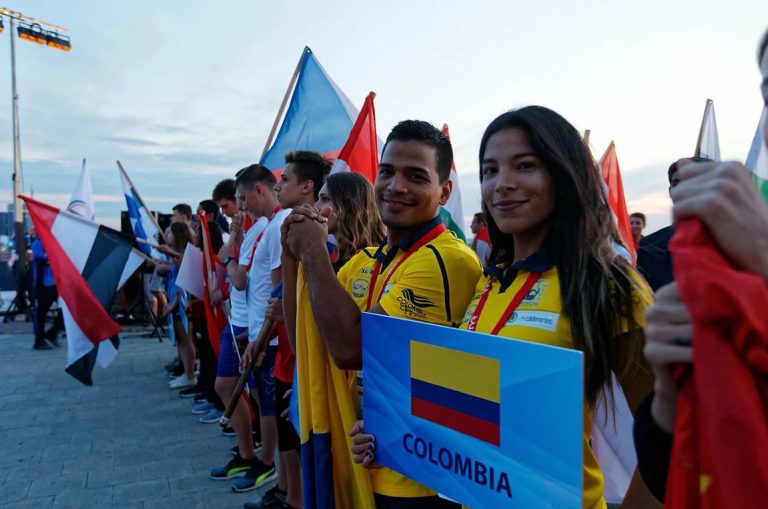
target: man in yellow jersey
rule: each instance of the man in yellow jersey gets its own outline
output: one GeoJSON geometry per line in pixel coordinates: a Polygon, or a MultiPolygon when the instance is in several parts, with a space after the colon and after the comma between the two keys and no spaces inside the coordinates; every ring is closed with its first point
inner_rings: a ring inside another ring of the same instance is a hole
{"type": "MultiPolygon", "coordinates": [[[[304,263],[315,319],[330,354],[339,369],[362,370],[361,310],[449,326],[457,326],[474,293],[475,284],[482,272],[479,260],[469,247],[445,228],[438,215],[440,205],[445,204],[451,194],[450,169],[453,156],[449,139],[432,125],[422,121],[403,121],[388,134],[374,186],[382,219],[388,230],[386,242],[379,247],[364,250],[356,255],[335,275],[327,255],[325,217],[330,212],[298,207],[284,225],[287,249],[304,263]]],[[[458,506],[437,497],[435,492],[387,468],[370,470],[377,509],[441,508],[458,506]]],[[[372,463],[372,454],[365,463],[372,463]]]]}

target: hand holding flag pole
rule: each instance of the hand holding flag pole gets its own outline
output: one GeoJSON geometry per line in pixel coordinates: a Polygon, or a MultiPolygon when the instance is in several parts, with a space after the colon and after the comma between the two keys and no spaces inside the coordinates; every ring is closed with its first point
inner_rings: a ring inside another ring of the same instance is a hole
{"type": "Polygon", "coordinates": [[[219,422],[222,427],[226,427],[230,423],[230,419],[241,397],[242,391],[246,384],[247,380],[254,368],[257,360],[259,357],[258,352],[262,351],[270,337],[273,325],[273,321],[266,316],[255,340],[254,354],[242,372],[230,399],[227,405],[224,413],[219,422]]]}

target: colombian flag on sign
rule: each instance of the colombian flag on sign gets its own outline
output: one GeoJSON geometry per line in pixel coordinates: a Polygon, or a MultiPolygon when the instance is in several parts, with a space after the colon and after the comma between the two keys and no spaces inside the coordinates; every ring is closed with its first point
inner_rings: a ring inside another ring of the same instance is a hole
{"type": "Polygon", "coordinates": [[[416,416],[495,445],[500,445],[500,364],[498,359],[478,355],[411,340],[410,345],[411,414],[416,416]]]}

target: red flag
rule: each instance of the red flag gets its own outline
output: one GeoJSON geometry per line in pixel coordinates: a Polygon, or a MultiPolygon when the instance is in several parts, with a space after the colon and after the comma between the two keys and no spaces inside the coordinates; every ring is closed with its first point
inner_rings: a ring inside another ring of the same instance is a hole
{"type": "Polygon", "coordinates": [[[599,162],[601,173],[607,187],[607,195],[609,205],[615,217],[621,239],[632,256],[633,261],[636,260],[636,253],[631,231],[624,193],[621,175],[614,142],[612,141],[599,162]]]}
{"type": "Polygon", "coordinates": [[[351,171],[363,175],[372,183],[375,179],[379,162],[376,129],[375,112],[373,103],[375,92],[370,92],[350,132],[348,139],[339,154],[333,168],[332,173],[340,171],[351,171]]]}
{"type": "MultiPolygon", "coordinates": [[[[220,304],[213,305],[210,300],[209,293],[209,288],[216,289],[211,287],[216,279],[216,265],[218,261],[211,244],[210,234],[207,221],[204,214],[200,214],[199,218],[201,226],[201,243],[203,247],[203,256],[204,306],[206,318],[206,322],[209,340],[218,359],[219,352],[219,342],[220,334],[227,325],[228,321],[225,311],[220,304]]],[[[220,286],[224,281],[216,281],[216,286],[220,286]]]]}
{"type": "Polygon", "coordinates": [[[670,243],[674,271],[681,297],[693,319],[693,366],[679,366],[675,377],[679,388],[672,454],[668,474],[665,507],[676,509],[699,509],[764,507],[768,496],[768,425],[768,318],[764,305],[768,298],[768,290],[761,276],[735,269],[723,256],[700,220],[690,219],[680,222],[670,243]]]}

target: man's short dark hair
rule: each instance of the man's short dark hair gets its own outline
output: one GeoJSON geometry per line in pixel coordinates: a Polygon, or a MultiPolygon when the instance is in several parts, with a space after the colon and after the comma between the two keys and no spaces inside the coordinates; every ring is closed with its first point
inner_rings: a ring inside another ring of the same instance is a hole
{"type": "Polygon", "coordinates": [[[257,184],[261,184],[272,189],[274,188],[277,182],[275,176],[269,169],[262,165],[256,163],[242,169],[237,172],[235,180],[235,187],[242,185],[251,188],[257,184]]]}
{"type": "Polygon", "coordinates": [[[314,185],[314,198],[317,200],[325,178],[331,170],[331,163],[327,160],[319,153],[311,151],[290,151],[285,156],[285,160],[286,164],[293,164],[293,170],[299,181],[304,182],[308,180],[312,181],[314,185]]]}
{"type": "Polygon", "coordinates": [[[191,206],[185,203],[180,203],[173,206],[172,211],[178,212],[180,214],[186,216],[188,220],[191,220],[192,214],[192,210],[191,206]]]}
{"type": "Polygon", "coordinates": [[[435,148],[437,153],[437,172],[439,176],[440,183],[447,181],[450,177],[451,166],[453,161],[453,153],[451,143],[448,137],[442,132],[428,122],[417,120],[405,120],[397,124],[389,134],[384,145],[384,151],[389,141],[409,141],[414,140],[435,148]]]}
{"type": "Polygon", "coordinates": [[[213,214],[213,220],[215,221],[219,214],[219,208],[214,200],[202,200],[199,204],[199,208],[203,209],[206,214],[213,214]]]}
{"type": "Polygon", "coordinates": [[[630,218],[635,217],[636,217],[642,220],[643,225],[646,225],[647,223],[646,217],[644,213],[639,212],[635,212],[631,214],[630,213],[630,218]]]}
{"type": "Polygon", "coordinates": [[[487,224],[486,216],[484,212],[478,212],[474,214],[474,219],[481,223],[486,224],[487,224]]]}
{"type": "Polygon", "coordinates": [[[688,157],[682,158],[674,162],[669,166],[668,173],[668,179],[670,186],[672,183],[673,177],[675,173],[676,173],[678,169],[678,165],[679,161],[683,160],[687,160],[695,162],[712,162],[712,159],[696,156],[688,157]]]}
{"type": "Polygon", "coordinates": [[[234,179],[228,178],[230,179],[225,179],[216,184],[212,192],[212,201],[217,202],[224,199],[232,201],[236,201],[235,194],[235,190],[236,188],[234,179]]]}

